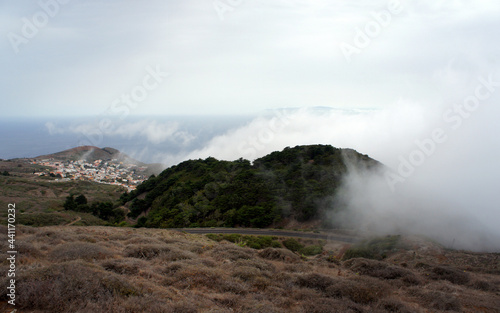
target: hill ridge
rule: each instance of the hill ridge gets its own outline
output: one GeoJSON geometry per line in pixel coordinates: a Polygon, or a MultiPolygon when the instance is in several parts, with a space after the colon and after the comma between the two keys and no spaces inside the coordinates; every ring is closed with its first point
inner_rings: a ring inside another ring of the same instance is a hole
{"type": "Polygon", "coordinates": [[[139,226],[168,228],[179,227],[266,227],[271,226],[282,227],[287,219],[302,222],[319,221],[327,224],[331,219],[324,218],[332,210],[341,209],[341,204],[336,203],[335,195],[348,171],[353,168],[373,169],[383,165],[377,161],[352,149],[342,149],[327,145],[308,145],[304,146],[287,147],[281,151],[275,151],[252,162],[241,158],[234,161],[224,161],[209,157],[203,160],[187,160],[164,170],[156,177],[152,177],[138,186],[136,190],[121,197],[121,202],[130,209],[129,217],[135,218],[142,216],[138,222],[139,226]]]}
{"type": "Polygon", "coordinates": [[[53,159],[62,161],[77,160],[82,160],[92,162],[100,159],[108,161],[115,159],[121,162],[129,164],[140,165],[144,165],[144,163],[134,159],[116,149],[109,147],[100,148],[96,146],[80,146],[72,148],[50,154],[38,156],[32,159],[53,159]]]}

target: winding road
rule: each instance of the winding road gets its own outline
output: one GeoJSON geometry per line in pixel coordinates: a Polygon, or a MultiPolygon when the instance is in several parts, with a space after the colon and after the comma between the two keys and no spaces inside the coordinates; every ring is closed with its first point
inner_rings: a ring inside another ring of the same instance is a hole
{"type": "Polygon", "coordinates": [[[336,241],[349,243],[353,243],[357,242],[361,240],[361,238],[346,235],[335,233],[318,233],[295,231],[267,229],[258,229],[236,228],[173,228],[169,230],[174,230],[194,234],[217,234],[221,233],[230,234],[261,235],[270,236],[276,236],[295,237],[317,239],[321,239],[329,241],[336,241]]]}

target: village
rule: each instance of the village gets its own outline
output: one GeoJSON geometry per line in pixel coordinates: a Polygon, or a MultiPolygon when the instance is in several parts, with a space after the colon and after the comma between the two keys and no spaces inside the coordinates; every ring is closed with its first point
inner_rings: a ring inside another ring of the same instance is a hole
{"type": "Polygon", "coordinates": [[[36,159],[31,162],[35,164],[52,168],[52,171],[33,172],[35,175],[42,176],[49,175],[56,178],[55,181],[84,180],[107,184],[117,185],[125,187],[129,192],[134,189],[148,177],[144,174],[147,168],[143,166],[139,166],[131,164],[124,164],[115,159],[108,161],[101,160],[89,161],[79,160],[75,161],[71,160],[66,161],[62,161],[51,159],[44,159],[40,160],[36,159]]]}

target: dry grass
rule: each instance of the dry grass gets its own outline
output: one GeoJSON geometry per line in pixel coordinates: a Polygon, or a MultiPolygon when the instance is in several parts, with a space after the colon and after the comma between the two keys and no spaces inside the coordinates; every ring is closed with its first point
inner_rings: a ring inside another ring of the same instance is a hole
{"type": "Polygon", "coordinates": [[[405,268],[390,264],[386,262],[379,261],[361,258],[352,259],[345,261],[343,265],[348,268],[352,271],[358,274],[365,275],[386,280],[391,280],[400,279],[404,283],[408,285],[417,285],[421,283],[421,282],[413,272],[405,268]]]}
{"type": "Polygon", "coordinates": [[[172,248],[164,244],[132,244],[127,246],[123,252],[124,256],[128,257],[144,259],[150,260],[151,259],[166,255],[172,251],[172,248]]]}
{"type": "Polygon", "coordinates": [[[280,248],[266,248],[258,253],[258,255],[262,258],[270,260],[275,260],[282,261],[288,263],[292,263],[300,261],[300,257],[289,250],[280,248]]]}
{"type": "Polygon", "coordinates": [[[461,306],[460,302],[456,296],[451,294],[440,291],[430,290],[412,289],[410,292],[411,295],[415,296],[424,307],[431,309],[435,309],[445,311],[450,311],[461,312],[461,306]]]}
{"type": "MultiPolygon", "coordinates": [[[[500,276],[490,273],[495,269],[490,263],[488,271],[463,271],[469,259],[476,268],[481,262],[495,262],[496,255],[467,254],[459,251],[440,250],[436,248],[398,252],[384,261],[356,258],[341,262],[330,260],[338,251],[326,251],[322,256],[302,257],[287,249],[271,248],[256,250],[226,242],[215,242],[205,237],[166,230],[95,227],[59,227],[29,228],[20,230],[17,238],[19,254],[24,261],[18,263],[16,282],[18,293],[18,308],[20,312],[181,312],[289,312],[293,313],[370,312],[497,312],[500,305],[500,276]],[[448,264],[443,264],[444,253],[448,264]]],[[[0,310],[7,299],[5,293],[0,296],[0,310]]],[[[7,278],[0,278],[0,288],[6,288],[7,278]]],[[[0,271],[6,272],[9,264],[2,262],[0,271]]]]}
{"type": "Polygon", "coordinates": [[[437,266],[432,268],[429,272],[429,278],[437,280],[446,280],[454,284],[465,285],[470,281],[470,274],[464,271],[459,270],[455,268],[442,266],[437,266]]]}
{"type": "Polygon", "coordinates": [[[112,252],[108,249],[104,247],[97,244],[92,243],[78,242],[72,242],[70,243],[66,243],[55,247],[49,254],[49,258],[54,262],[61,262],[80,259],[89,261],[104,259],[112,257],[112,252]]]}

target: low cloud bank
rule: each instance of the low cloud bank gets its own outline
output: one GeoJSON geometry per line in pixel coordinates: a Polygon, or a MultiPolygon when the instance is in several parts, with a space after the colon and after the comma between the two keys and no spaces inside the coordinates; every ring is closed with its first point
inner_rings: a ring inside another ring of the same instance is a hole
{"type": "Polygon", "coordinates": [[[336,147],[352,148],[384,163],[388,168],[381,173],[371,173],[351,171],[344,184],[340,198],[350,213],[331,217],[341,220],[358,229],[378,234],[401,233],[426,235],[449,247],[480,251],[500,251],[500,229],[496,224],[500,220],[498,188],[498,175],[500,171],[500,148],[495,137],[500,129],[494,118],[499,113],[499,108],[488,101],[462,119],[459,128],[456,120],[445,119],[456,113],[445,106],[426,107],[420,104],[401,101],[386,110],[358,110],[312,109],[278,110],[257,118],[241,127],[230,130],[224,134],[213,138],[204,147],[182,155],[157,155],[158,160],[171,164],[187,159],[205,158],[211,156],[221,159],[233,160],[242,157],[252,160],[287,146],[310,144],[330,144],[336,147]]]}

